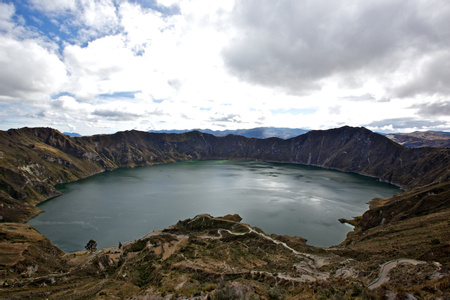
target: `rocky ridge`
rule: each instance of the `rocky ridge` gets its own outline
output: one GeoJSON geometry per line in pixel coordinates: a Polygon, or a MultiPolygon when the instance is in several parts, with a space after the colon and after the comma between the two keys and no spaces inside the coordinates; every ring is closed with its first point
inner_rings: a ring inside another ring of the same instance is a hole
{"type": "Polygon", "coordinates": [[[448,132],[424,131],[426,132],[401,133],[395,133],[384,135],[397,143],[409,148],[426,147],[431,147],[450,148],[450,133],[448,132]]]}

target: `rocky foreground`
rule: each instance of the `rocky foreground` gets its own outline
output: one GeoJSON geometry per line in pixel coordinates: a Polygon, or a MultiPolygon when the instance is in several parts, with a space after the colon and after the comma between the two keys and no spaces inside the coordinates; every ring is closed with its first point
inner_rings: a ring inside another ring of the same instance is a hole
{"type": "MultiPolygon", "coordinates": [[[[140,299],[318,299],[381,299],[388,296],[398,299],[449,298],[450,294],[450,283],[448,253],[450,232],[436,233],[426,244],[417,246],[415,255],[388,243],[383,247],[363,246],[352,239],[334,248],[320,248],[307,245],[304,239],[296,237],[269,235],[258,229],[241,222],[238,214],[215,218],[209,215],[199,215],[162,230],[154,231],[140,239],[118,247],[74,253],[63,253],[35,230],[26,224],[10,223],[0,223],[0,247],[2,254],[0,261],[2,275],[0,297],[8,299],[112,299],[117,298],[140,299]],[[435,251],[441,251],[448,256],[434,255],[435,251]]],[[[376,244],[378,235],[368,230],[361,234],[376,244]]],[[[448,211],[439,222],[448,222],[450,215],[448,211]]],[[[395,245],[402,247],[401,241],[395,245]]],[[[407,229],[402,234],[409,234],[407,229]]]]}

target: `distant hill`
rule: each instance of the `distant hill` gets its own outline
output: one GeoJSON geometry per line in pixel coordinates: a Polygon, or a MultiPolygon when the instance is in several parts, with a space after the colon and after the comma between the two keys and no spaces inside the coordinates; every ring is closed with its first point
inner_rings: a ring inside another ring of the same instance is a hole
{"type": "Polygon", "coordinates": [[[216,136],[226,136],[231,134],[238,135],[250,138],[258,138],[263,139],[267,138],[276,137],[283,139],[287,139],[295,137],[303,134],[308,132],[310,130],[291,128],[262,127],[248,129],[226,130],[221,131],[219,130],[202,129],[184,130],[169,130],[149,131],[147,132],[162,133],[176,133],[178,134],[193,131],[199,131],[203,133],[207,133],[216,136]]]}
{"type": "Polygon", "coordinates": [[[426,132],[401,133],[394,133],[384,135],[397,143],[409,148],[429,147],[446,148],[450,148],[450,132],[424,131],[426,132]]]}
{"type": "Polygon", "coordinates": [[[73,132],[63,132],[63,134],[73,137],[81,137],[81,135],[77,133],[73,132]]]}

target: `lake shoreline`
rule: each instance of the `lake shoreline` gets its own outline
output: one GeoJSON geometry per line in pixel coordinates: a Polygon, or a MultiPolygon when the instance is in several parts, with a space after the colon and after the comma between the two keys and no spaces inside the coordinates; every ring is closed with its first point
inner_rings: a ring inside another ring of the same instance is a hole
{"type": "MultiPolygon", "coordinates": [[[[156,165],[149,168],[120,168],[110,172],[104,172],[75,182],[60,186],[72,185],[80,187],[92,184],[96,180],[106,181],[110,178],[114,179],[116,174],[126,174],[125,183],[133,185],[139,182],[152,192],[145,192],[139,203],[145,207],[149,205],[145,199],[171,197],[176,200],[185,197],[184,201],[195,208],[185,208],[180,214],[180,208],[165,207],[169,217],[165,223],[150,225],[152,219],[161,219],[150,210],[144,217],[132,217],[134,226],[142,228],[139,234],[143,235],[154,229],[160,229],[188,216],[203,213],[214,215],[223,215],[231,213],[239,213],[245,221],[262,227],[267,232],[305,237],[312,245],[331,246],[342,242],[349,230],[345,229],[345,234],[338,232],[340,214],[320,217],[323,213],[328,214],[329,207],[335,203],[334,197],[344,197],[339,195],[347,189],[339,181],[344,177],[352,181],[378,185],[380,182],[364,176],[316,167],[304,166],[298,164],[272,163],[254,161],[216,160],[205,160],[156,165]],[[316,236],[323,235],[314,231],[316,226],[328,226],[328,230],[334,231],[341,237],[326,245],[318,244],[316,236]],[[319,194],[314,196],[304,195],[297,189],[299,184],[303,184],[303,188],[314,190],[319,194]],[[211,205],[210,200],[197,201],[204,194],[208,194],[211,199],[218,198],[221,202],[211,205]],[[179,190],[182,182],[188,182],[193,190],[186,192],[179,190]],[[310,216],[302,217],[299,204],[306,205],[310,216]],[[172,175],[163,173],[179,168],[181,173],[177,175],[172,175]],[[283,221],[277,221],[285,209],[290,210],[283,221]],[[168,192],[156,192],[157,187],[165,185],[168,192]],[[169,180],[169,175],[177,177],[181,183],[176,183],[169,180]],[[155,173],[146,179],[139,178],[148,172],[155,173]],[[308,228],[309,236],[297,228],[308,228]],[[197,173],[202,168],[208,173],[204,175],[197,173]],[[204,184],[213,177],[217,176],[211,184],[204,184]],[[243,212],[236,208],[244,204],[243,212]],[[323,187],[313,181],[322,181],[323,187]],[[281,222],[290,223],[281,227],[281,222]],[[308,178],[308,174],[315,174],[312,178],[308,178]],[[273,207],[265,211],[264,206],[273,207]],[[262,193],[258,196],[252,195],[252,193],[262,193]],[[323,204],[326,212],[321,212],[323,204]],[[226,196],[227,191],[234,193],[226,196]],[[170,196],[162,194],[175,193],[170,196]],[[216,168],[223,167],[222,171],[216,168]],[[195,180],[195,176],[201,176],[195,180]],[[327,173],[329,178],[324,177],[327,173]]],[[[84,230],[92,235],[98,235],[99,230],[94,223],[104,219],[108,226],[115,226],[113,220],[120,223],[122,218],[128,218],[113,212],[109,215],[102,213],[83,220],[70,220],[70,215],[66,218],[61,215],[68,205],[62,205],[56,212],[60,219],[48,221],[48,225],[70,226],[67,229],[70,233],[74,226],[84,227],[84,230]]],[[[87,210],[95,199],[105,197],[113,198],[122,191],[116,190],[112,195],[91,197],[85,190],[78,198],[92,197],[86,204],[87,210]]],[[[367,210],[367,196],[362,196],[362,207],[346,218],[361,214],[367,210]]],[[[42,214],[28,222],[46,235],[43,224],[37,224],[42,214]]],[[[123,212],[130,208],[123,206],[123,201],[117,200],[103,205],[120,207],[123,212]]],[[[341,199],[337,210],[353,209],[350,204],[341,199]]],[[[127,238],[120,234],[113,245],[120,241],[128,241],[140,236],[136,234],[127,238]]],[[[106,189],[115,189],[120,182],[115,182],[105,187],[96,187],[99,191],[106,189]]],[[[132,189],[124,185],[125,193],[122,197],[131,198],[132,189]]],[[[60,202],[67,196],[65,190],[61,189],[63,195],[52,199],[60,202]]],[[[49,211],[46,207],[51,201],[46,201],[37,206],[43,209],[49,211]]],[[[164,206],[165,199],[154,202],[155,207],[164,206]]],[[[392,193],[398,188],[384,183],[380,186],[388,186],[392,193]]],[[[359,188],[352,188],[351,194],[359,193],[359,188]]],[[[184,206],[184,202],[177,202],[176,206],[184,206]]],[[[91,237],[86,235],[83,239],[87,239],[86,243],[91,237]]],[[[70,213],[75,215],[75,207],[70,213]]],[[[138,213],[132,209],[131,215],[138,213]]],[[[377,195],[370,195],[370,199],[377,195]]]]}

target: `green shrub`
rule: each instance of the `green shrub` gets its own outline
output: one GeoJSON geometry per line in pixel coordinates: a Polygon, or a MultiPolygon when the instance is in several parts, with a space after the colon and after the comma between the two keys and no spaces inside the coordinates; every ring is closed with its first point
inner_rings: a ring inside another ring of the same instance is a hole
{"type": "Polygon", "coordinates": [[[439,239],[437,238],[431,240],[431,245],[439,245],[441,243],[439,239]]]}
{"type": "Polygon", "coordinates": [[[142,239],[144,240],[139,240],[128,246],[125,250],[125,252],[137,252],[142,250],[146,247],[148,240],[149,239],[142,239]]]}

